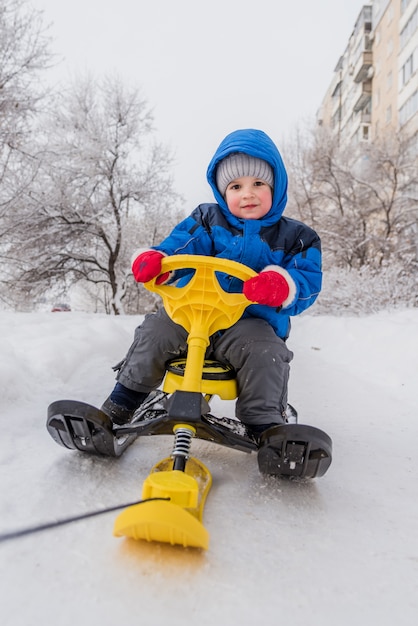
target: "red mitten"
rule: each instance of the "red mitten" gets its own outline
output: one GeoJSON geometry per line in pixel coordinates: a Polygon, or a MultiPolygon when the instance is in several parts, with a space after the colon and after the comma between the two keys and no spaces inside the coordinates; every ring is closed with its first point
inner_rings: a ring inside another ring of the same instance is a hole
{"type": "MultiPolygon", "coordinates": [[[[132,262],[132,270],[135,280],[138,282],[144,283],[149,281],[157,276],[161,273],[161,262],[165,255],[160,252],[154,250],[150,250],[142,253],[132,262]]],[[[159,284],[165,283],[169,276],[169,271],[160,276],[157,282],[159,284]]]]}
{"type": "Polygon", "coordinates": [[[243,292],[248,300],[261,304],[276,307],[280,306],[285,301],[289,294],[289,286],[284,276],[276,271],[265,271],[252,278],[245,281],[243,287],[243,292]]]}

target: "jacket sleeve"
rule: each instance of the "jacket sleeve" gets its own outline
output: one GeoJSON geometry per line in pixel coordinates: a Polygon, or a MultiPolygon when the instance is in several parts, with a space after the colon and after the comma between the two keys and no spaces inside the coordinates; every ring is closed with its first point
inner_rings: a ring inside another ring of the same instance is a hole
{"type": "Polygon", "coordinates": [[[288,315],[296,315],[304,311],[314,303],[320,292],[322,284],[321,253],[321,243],[318,234],[313,230],[302,223],[298,223],[298,227],[295,232],[295,236],[290,246],[287,250],[280,264],[289,276],[294,285],[293,298],[282,310],[288,315]]]}

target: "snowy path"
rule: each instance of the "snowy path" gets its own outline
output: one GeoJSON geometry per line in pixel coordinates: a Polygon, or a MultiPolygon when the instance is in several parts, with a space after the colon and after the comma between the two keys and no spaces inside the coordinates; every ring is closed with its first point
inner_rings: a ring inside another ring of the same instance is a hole
{"type": "MultiPolygon", "coordinates": [[[[289,347],[297,354],[292,366],[291,397],[303,421],[324,429],[334,438],[334,461],[325,477],[309,483],[287,482],[259,475],[255,456],[196,441],[192,452],[212,470],[214,483],[206,506],[204,522],[210,533],[210,548],[206,553],[112,537],[115,512],[0,545],[1,619],[3,626],[98,624],[104,626],[144,624],[252,626],[256,623],[337,626],[368,624],[414,626],[418,623],[418,456],[415,449],[418,440],[417,397],[418,311],[407,311],[362,318],[303,317],[295,321],[289,347]]],[[[167,437],[148,437],[134,443],[119,460],[91,458],[63,450],[50,439],[44,426],[47,403],[66,396],[98,404],[114,383],[110,365],[118,360],[130,343],[136,319],[74,314],[1,314],[0,403],[3,432],[0,443],[1,492],[0,509],[0,533],[140,498],[142,482],[153,463],[169,454],[172,441],[167,437]]]]}

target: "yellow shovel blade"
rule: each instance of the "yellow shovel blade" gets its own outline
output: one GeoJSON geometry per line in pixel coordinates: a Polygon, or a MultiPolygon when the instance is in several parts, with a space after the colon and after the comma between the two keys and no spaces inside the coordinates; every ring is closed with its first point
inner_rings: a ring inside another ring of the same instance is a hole
{"type": "Polygon", "coordinates": [[[123,536],[150,541],[158,541],[188,547],[208,548],[209,535],[202,523],[204,505],[212,482],[211,474],[206,466],[200,461],[192,457],[188,459],[185,472],[171,470],[173,462],[171,458],[164,459],[154,466],[149,476],[144,482],[142,497],[146,499],[156,497],[167,497],[171,500],[150,500],[127,508],[115,519],[114,536],[123,536]]]}
{"type": "Polygon", "coordinates": [[[126,536],[137,540],[142,539],[149,541],[157,541],[185,547],[194,547],[208,549],[210,535],[199,520],[180,506],[164,500],[154,500],[131,506],[124,510],[115,521],[114,536],[126,536]]]}

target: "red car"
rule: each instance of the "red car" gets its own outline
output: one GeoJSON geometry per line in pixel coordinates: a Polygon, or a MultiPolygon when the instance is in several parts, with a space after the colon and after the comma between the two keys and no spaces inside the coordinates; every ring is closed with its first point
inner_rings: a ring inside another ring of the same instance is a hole
{"type": "Polygon", "coordinates": [[[67,304],[61,303],[54,305],[52,309],[51,308],[51,312],[69,312],[71,311],[71,307],[67,304]]]}

